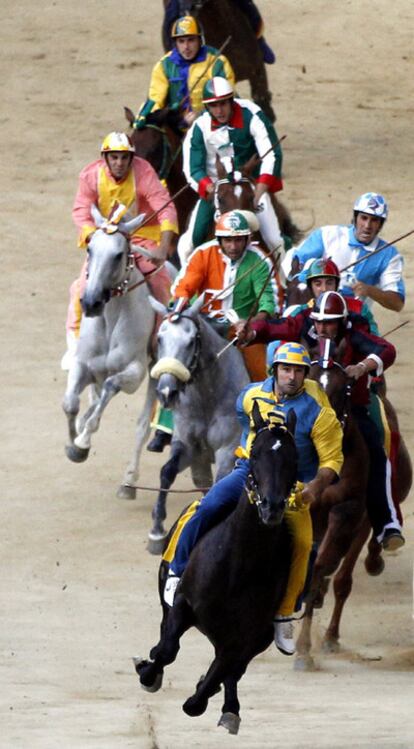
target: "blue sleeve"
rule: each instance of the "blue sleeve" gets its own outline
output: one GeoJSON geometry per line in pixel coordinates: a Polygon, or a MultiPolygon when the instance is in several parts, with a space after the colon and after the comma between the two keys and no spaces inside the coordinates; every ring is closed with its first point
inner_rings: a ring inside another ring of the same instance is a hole
{"type": "Polygon", "coordinates": [[[311,233],[307,239],[295,250],[294,257],[298,258],[301,264],[312,258],[323,258],[324,248],[322,233],[320,228],[311,233]]]}

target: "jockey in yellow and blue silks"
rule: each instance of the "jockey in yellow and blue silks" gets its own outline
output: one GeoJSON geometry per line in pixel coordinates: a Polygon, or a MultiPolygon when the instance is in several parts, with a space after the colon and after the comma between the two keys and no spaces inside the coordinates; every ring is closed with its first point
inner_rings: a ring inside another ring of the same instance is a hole
{"type": "Polygon", "coordinates": [[[202,95],[204,84],[213,76],[225,77],[235,86],[235,76],[231,65],[227,58],[216,49],[203,43],[201,30],[196,18],[187,15],[179,18],[173,25],[171,34],[174,42],[174,48],[160,59],[155,65],[151,74],[148,97],[138,112],[134,125],[136,129],[144,128],[149,114],[165,107],[175,110],[179,110],[182,116],[181,128],[184,133],[203,109],[202,95]]]}
{"type": "Polygon", "coordinates": [[[184,526],[175,548],[168,547],[163,558],[171,563],[163,599],[172,606],[176,588],[188,562],[190,554],[196,543],[208,530],[230,514],[239,500],[249,472],[249,457],[251,445],[255,435],[252,418],[253,404],[257,402],[263,419],[279,418],[293,408],[297,416],[295,439],[298,451],[298,478],[301,485],[301,503],[299,509],[288,509],[284,515],[292,538],[292,560],[286,592],[275,619],[275,644],[284,654],[292,654],[295,650],[293,638],[292,616],[295,610],[296,602],[303,589],[312,542],[312,526],[309,509],[310,503],[319,499],[324,489],[337,478],[343,464],[341,427],[325,393],[316,382],[305,379],[310,365],[309,355],[304,347],[297,343],[288,343],[279,347],[274,359],[273,376],[260,383],[251,383],[241,393],[237,402],[237,410],[243,429],[241,444],[236,453],[239,458],[232,472],[214,485],[199,503],[195,503],[194,512],[184,526]]]}

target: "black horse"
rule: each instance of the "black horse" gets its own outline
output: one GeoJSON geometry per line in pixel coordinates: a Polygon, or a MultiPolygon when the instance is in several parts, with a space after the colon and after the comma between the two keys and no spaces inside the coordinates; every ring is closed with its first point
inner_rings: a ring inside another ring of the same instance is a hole
{"type": "Polygon", "coordinates": [[[163,611],[160,641],[150,652],[150,660],[135,661],[142,687],[155,692],[161,687],[164,667],[174,661],[178,652],[182,634],[192,626],[196,626],[211,642],[215,649],[215,658],[206,675],[200,679],[195,692],[182,706],[188,716],[198,716],[205,712],[210,697],[224,685],[224,703],[219,723],[231,733],[237,733],[240,721],[237,685],[251,660],[270,645],[273,639],[273,618],[285,592],[291,557],[290,539],[283,517],[288,498],[295,484],[297,472],[297,454],[293,436],[296,420],[294,410],[289,411],[286,425],[273,426],[263,420],[255,403],[253,414],[256,434],[251,450],[249,478],[235,511],[203,537],[196,546],[177,590],[173,608],[169,609],[163,601],[162,595],[168,566],[163,562],[160,567],[159,588],[163,611]]]}

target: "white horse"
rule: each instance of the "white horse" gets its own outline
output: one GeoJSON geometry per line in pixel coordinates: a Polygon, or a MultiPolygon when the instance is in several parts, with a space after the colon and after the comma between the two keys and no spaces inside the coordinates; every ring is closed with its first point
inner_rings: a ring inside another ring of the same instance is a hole
{"type": "MultiPolygon", "coordinates": [[[[158,361],[151,371],[151,377],[157,380],[157,394],[162,406],[174,409],[174,429],[170,458],[161,470],[159,495],[152,512],[153,527],[149,534],[148,548],[151,553],[160,553],[166,534],[163,523],[166,516],[166,502],[167,494],[178,473],[190,466],[195,487],[209,487],[213,480],[211,465],[216,464],[216,481],[231,472],[235,459],[234,452],[239,443],[241,430],[236,414],[235,406],[237,397],[249,380],[241,353],[234,347],[230,347],[221,354],[226,342],[199,313],[204,301],[203,295],[192,306],[181,313],[165,318],[158,331],[158,361]]],[[[151,302],[158,313],[166,312],[164,307],[151,298],[151,302]]]]}
{"type": "MultiPolygon", "coordinates": [[[[97,229],[92,236],[88,245],[87,283],[82,299],[83,316],[76,355],[69,371],[63,405],[68,421],[70,443],[66,447],[67,458],[75,462],[81,462],[87,459],[91,444],[92,434],[98,430],[102,413],[112,398],[120,391],[130,394],[135,392],[147,373],[149,362],[150,339],[154,326],[155,314],[150,304],[148,287],[143,276],[136,266],[132,246],[129,242],[129,236],[143,221],[142,215],[116,225],[108,223],[94,206],[92,212],[97,229]],[[80,395],[88,385],[92,385],[93,397],[91,405],[82,417],[78,417],[80,406],[80,395]]],[[[133,472],[135,477],[141,450],[149,432],[150,415],[155,399],[154,382],[150,378],[145,403],[137,422],[133,472]]],[[[127,486],[124,493],[121,485],[119,496],[130,497],[127,486]]],[[[130,474],[128,469],[124,478],[124,484],[128,485],[130,474]]]]}

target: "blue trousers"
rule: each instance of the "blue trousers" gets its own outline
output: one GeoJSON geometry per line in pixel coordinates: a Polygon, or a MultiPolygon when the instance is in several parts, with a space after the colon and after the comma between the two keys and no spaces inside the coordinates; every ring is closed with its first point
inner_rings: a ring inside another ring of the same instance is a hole
{"type": "Polygon", "coordinates": [[[174,558],[170,566],[171,571],[181,578],[187,564],[192,550],[197,542],[205,533],[230,514],[237,505],[245,484],[249,471],[249,461],[245,459],[238,459],[232,472],[213,485],[201,501],[196,511],[190,520],[185,525],[179,539],[174,558]]]}

